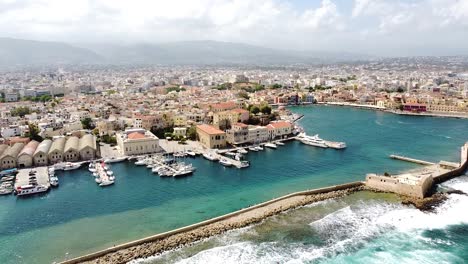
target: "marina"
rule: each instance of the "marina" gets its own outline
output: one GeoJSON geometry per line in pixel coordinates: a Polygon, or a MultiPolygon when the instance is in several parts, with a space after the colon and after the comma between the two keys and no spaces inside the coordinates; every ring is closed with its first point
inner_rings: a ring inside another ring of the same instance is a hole
{"type": "Polygon", "coordinates": [[[16,179],[14,187],[15,191],[18,196],[29,195],[48,191],[51,185],[49,179],[49,172],[48,167],[36,167],[38,168],[26,169],[22,169],[18,170],[18,174],[16,175],[16,179]]]}
{"type": "Polygon", "coordinates": [[[294,192],[353,181],[362,181],[368,172],[382,173],[386,171],[397,174],[420,166],[409,162],[397,162],[388,158],[390,153],[401,153],[424,160],[440,160],[459,161],[458,147],[466,140],[466,123],[461,120],[432,119],[428,122],[422,119],[354,109],[334,108],[330,107],[298,107],[293,110],[306,114],[300,123],[306,130],[335,139],[345,140],[349,148],[345,151],[332,151],[309,147],[296,140],[274,149],[248,153],[246,157],[251,163],[249,168],[244,170],[228,168],[199,156],[194,158],[184,158],[197,168],[194,177],[185,177],[176,180],[171,177],[159,177],[145,166],[135,166],[136,159],[112,164],[112,170],[117,177],[116,183],[108,188],[98,188],[86,165],[75,170],[55,172],[60,181],[60,187],[37,197],[19,199],[12,195],[0,197],[0,210],[9,213],[1,216],[0,232],[3,236],[0,242],[0,258],[8,263],[46,263],[57,262],[103,249],[122,243],[192,224],[294,192]],[[85,232],[70,232],[70,230],[85,230],[85,232]],[[417,135],[409,140],[407,134],[417,135]],[[365,131],[359,128],[366,125],[365,131]]]}

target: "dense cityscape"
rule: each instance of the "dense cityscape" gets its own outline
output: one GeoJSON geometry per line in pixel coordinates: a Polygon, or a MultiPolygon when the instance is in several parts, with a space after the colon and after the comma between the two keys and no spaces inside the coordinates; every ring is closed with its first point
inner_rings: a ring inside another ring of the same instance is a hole
{"type": "Polygon", "coordinates": [[[123,1],[97,0],[0,0],[0,264],[58,263],[63,264],[130,264],[373,263],[466,263],[468,259],[468,71],[468,1],[453,0],[261,0],[145,0],[123,1]]]}

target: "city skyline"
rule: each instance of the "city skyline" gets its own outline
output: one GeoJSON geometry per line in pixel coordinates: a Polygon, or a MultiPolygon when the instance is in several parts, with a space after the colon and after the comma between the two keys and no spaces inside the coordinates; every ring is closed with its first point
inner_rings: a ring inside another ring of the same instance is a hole
{"type": "Polygon", "coordinates": [[[115,43],[124,44],[147,43],[162,43],[182,41],[203,40],[243,43],[276,49],[348,52],[377,56],[464,55],[468,53],[468,3],[463,1],[417,0],[406,1],[366,0],[345,1],[341,0],[301,1],[250,1],[207,0],[189,1],[150,1],[140,0],[131,2],[100,0],[96,1],[76,0],[66,2],[58,1],[26,1],[4,0],[0,2],[0,36],[4,37],[73,43],[115,43]]]}

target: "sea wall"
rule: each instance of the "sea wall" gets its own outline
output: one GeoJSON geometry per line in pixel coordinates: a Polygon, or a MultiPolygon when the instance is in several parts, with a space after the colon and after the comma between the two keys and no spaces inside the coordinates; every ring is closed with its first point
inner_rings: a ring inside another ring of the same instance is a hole
{"type": "Polygon", "coordinates": [[[468,165],[468,142],[467,142],[461,147],[460,154],[461,152],[460,159],[460,166],[457,168],[446,173],[434,177],[434,182],[436,183],[440,183],[463,174],[467,169],[468,165]]]}
{"type": "MultiPolygon", "coordinates": [[[[130,242],[126,243],[96,252],[62,262],[63,263],[71,264],[91,261],[119,251],[123,251],[127,249],[152,242],[156,243],[164,239],[177,236],[198,229],[233,218],[246,213],[251,212],[260,211],[273,204],[283,202],[289,199],[292,199],[303,196],[323,195],[317,199],[304,200],[294,205],[303,205],[314,201],[332,198],[335,197],[346,194],[346,190],[349,190],[359,188],[363,186],[365,182],[353,182],[345,184],[310,190],[292,193],[281,197],[264,202],[254,206],[243,209],[217,217],[191,225],[177,229],[130,242]]],[[[223,231],[231,229],[238,228],[245,226],[249,223],[253,223],[261,218],[275,214],[289,208],[286,206],[279,206],[279,208],[268,213],[262,212],[260,217],[253,217],[251,220],[244,223],[232,224],[224,228],[223,231]]],[[[175,247],[174,245],[164,248],[165,250],[176,247],[177,243],[181,245],[195,241],[193,234],[189,234],[190,239],[189,239],[184,242],[183,239],[177,238],[175,247]]],[[[105,260],[102,262],[122,263],[119,261],[105,260]]],[[[208,231],[202,231],[205,233],[205,237],[209,237],[208,231]]],[[[128,259],[122,258],[122,262],[128,261],[128,259]]],[[[146,255],[140,255],[137,257],[142,257],[146,255]]],[[[151,254],[155,252],[150,252],[151,254]]],[[[203,236],[198,237],[202,238],[203,236]]]]}
{"type": "Polygon", "coordinates": [[[429,191],[432,187],[433,183],[433,178],[430,176],[423,177],[417,184],[408,184],[400,181],[398,178],[386,176],[381,176],[373,174],[366,175],[366,186],[372,189],[375,189],[380,191],[396,193],[397,194],[419,198],[425,198],[429,191]]]}

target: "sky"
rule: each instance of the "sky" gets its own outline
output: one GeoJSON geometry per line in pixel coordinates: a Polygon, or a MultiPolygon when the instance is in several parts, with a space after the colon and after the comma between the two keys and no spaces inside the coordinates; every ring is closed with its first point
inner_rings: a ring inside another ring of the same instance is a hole
{"type": "Polygon", "coordinates": [[[274,48],[322,51],[335,51],[387,56],[436,55],[468,55],[468,0],[282,0],[69,0],[0,0],[0,37],[4,37],[77,43],[152,43],[195,40],[212,40],[244,43],[274,48]]]}

